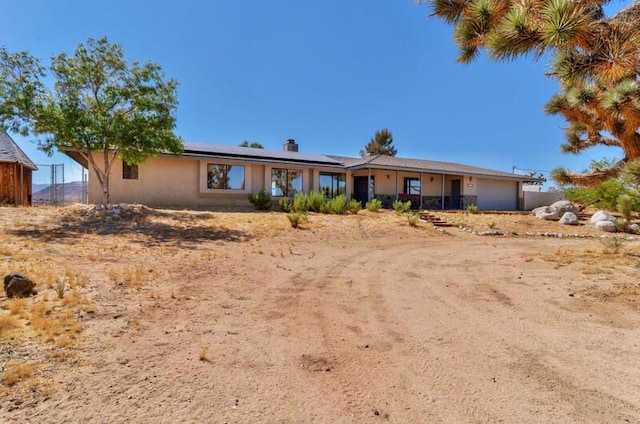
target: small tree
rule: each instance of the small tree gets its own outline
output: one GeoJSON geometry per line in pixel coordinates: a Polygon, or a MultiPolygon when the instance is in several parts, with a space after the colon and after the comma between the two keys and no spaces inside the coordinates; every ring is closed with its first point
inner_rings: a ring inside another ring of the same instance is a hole
{"type": "Polygon", "coordinates": [[[371,154],[380,155],[396,156],[397,150],[393,145],[393,137],[391,131],[385,128],[376,132],[373,138],[365,145],[365,149],[360,151],[361,158],[371,154]]]}
{"type": "Polygon", "coordinates": [[[246,140],[243,141],[243,142],[239,144],[239,147],[248,147],[255,148],[264,149],[264,146],[261,144],[257,142],[254,142],[250,143],[246,140]]]}
{"type": "Polygon", "coordinates": [[[64,53],[52,58],[49,70],[54,83],[52,90],[45,86],[41,79],[47,75],[38,60],[25,52],[9,54],[4,47],[0,50],[0,126],[19,131],[25,135],[30,132],[43,138],[38,140],[41,149],[50,154],[56,149],[62,151],[73,151],[82,157],[95,174],[103,192],[102,203],[109,204],[109,180],[112,167],[117,157],[129,164],[138,164],[153,156],[166,152],[178,154],[183,150],[183,141],[173,133],[176,120],[174,114],[177,104],[177,81],[170,79],[166,81],[159,65],[125,61],[122,47],[117,44],[110,44],[106,37],[98,40],[89,38],[85,44],[80,44],[71,57],[64,53]]]}

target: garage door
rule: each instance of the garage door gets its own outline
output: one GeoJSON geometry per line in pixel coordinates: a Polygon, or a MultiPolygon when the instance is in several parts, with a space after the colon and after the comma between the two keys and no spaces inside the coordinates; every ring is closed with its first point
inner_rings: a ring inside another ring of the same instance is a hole
{"type": "Polygon", "coordinates": [[[478,179],[478,208],[484,210],[518,210],[518,203],[517,182],[510,181],[478,179]]]}

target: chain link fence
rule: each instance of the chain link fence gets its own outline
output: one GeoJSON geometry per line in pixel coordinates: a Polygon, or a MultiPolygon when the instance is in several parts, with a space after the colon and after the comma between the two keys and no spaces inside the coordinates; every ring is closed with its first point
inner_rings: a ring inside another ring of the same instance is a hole
{"type": "Polygon", "coordinates": [[[87,203],[87,179],[86,172],[82,171],[82,180],[69,182],[65,180],[65,164],[37,164],[38,170],[33,172],[32,182],[32,204],[36,206],[63,206],[75,203],[87,203]]]}

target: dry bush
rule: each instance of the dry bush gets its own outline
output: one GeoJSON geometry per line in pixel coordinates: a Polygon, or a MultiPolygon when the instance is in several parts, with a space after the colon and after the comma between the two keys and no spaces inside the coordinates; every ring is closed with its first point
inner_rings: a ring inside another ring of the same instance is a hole
{"type": "Polygon", "coordinates": [[[201,361],[209,362],[209,358],[207,357],[208,349],[207,347],[202,347],[199,353],[198,359],[201,361]]]}
{"type": "Polygon", "coordinates": [[[26,304],[26,300],[23,298],[13,298],[8,300],[3,303],[3,308],[8,309],[11,315],[22,316],[24,315],[24,311],[26,304]]]}
{"type": "Polygon", "coordinates": [[[4,316],[0,316],[0,338],[6,337],[15,329],[20,327],[20,323],[15,317],[3,315],[4,316]]]}
{"type": "Polygon", "coordinates": [[[31,377],[35,374],[35,366],[32,364],[27,362],[21,363],[10,362],[6,364],[2,380],[3,384],[10,387],[18,383],[31,377]]]}

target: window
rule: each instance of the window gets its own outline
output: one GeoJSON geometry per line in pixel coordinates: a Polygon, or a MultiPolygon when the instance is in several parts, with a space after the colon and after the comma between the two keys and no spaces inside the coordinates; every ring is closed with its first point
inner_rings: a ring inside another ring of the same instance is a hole
{"type": "Polygon", "coordinates": [[[407,177],[405,178],[404,179],[404,194],[420,195],[421,193],[421,188],[420,179],[418,178],[411,178],[407,177]]]}
{"type": "Polygon", "coordinates": [[[207,189],[232,190],[244,190],[245,186],[245,171],[244,166],[221,164],[207,164],[207,189]]]}
{"type": "Polygon", "coordinates": [[[272,169],[271,188],[271,195],[275,197],[295,197],[298,193],[302,192],[302,178],[303,172],[298,170],[294,170],[274,168],[272,169]]]}
{"type": "Polygon", "coordinates": [[[346,174],[342,173],[320,173],[320,192],[327,198],[333,198],[339,195],[346,195],[346,174]]]}
{"type": "Polygon", "coordinates": [[[137,180],[138,178],[138,165],[134,164],[130,165],[123,161],[123,167],[122,178],[125,179],[132,179],[137,180]]]}

